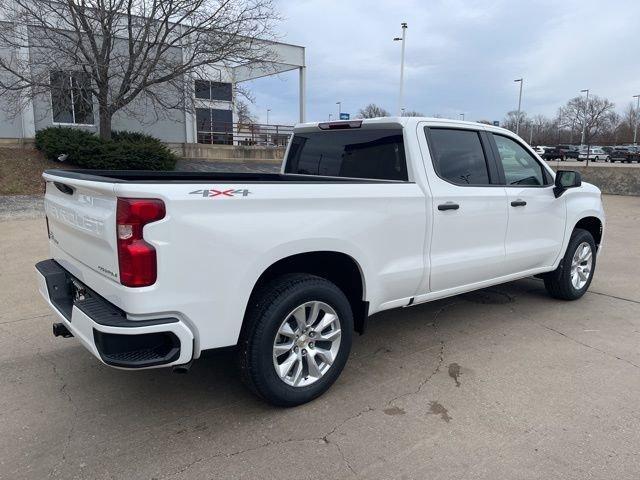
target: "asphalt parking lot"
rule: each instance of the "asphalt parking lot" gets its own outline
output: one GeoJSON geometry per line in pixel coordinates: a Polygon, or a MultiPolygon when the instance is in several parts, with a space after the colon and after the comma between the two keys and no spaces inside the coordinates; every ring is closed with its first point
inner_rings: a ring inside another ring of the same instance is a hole
{"type": "Polygon", "coordinates": [[[37,292],[33,263],[48,257],[43,218],[2,220],[0,224],[0,479],[78,479],[296,478],[511,479],[638,479],[640,473],[640,197],[606,196],[605,202],[608,218],[604,253],[600,256],[590,292],[579,302],[561,302],[547,297],[539,280],[528,279],[412,308],[388,312],[372,317],[367,335],[355,337],[352,356],[342,376],[326,395],[307,405],[287,410],[270,407],[253,398],[238,382],[230,353],[214,353],[195,363],[189,375],[177,375],[167,371],[120,372],[103,366],[73,339],[56,339],[50,334],[53,317],[37,292]]]}

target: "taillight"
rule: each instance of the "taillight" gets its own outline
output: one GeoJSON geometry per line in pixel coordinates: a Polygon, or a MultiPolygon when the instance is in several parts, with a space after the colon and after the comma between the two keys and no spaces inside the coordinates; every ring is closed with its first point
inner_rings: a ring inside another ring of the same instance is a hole
{"type": "Polygon", "coordinates": [[[143,240],[143,227],[147,224],[160,220],[165,217],[165,205],[160,199],[118,198],[116,216],[118,253],[120,277],[120,284],[131,287],[140,287],[152,285],[156,281],[157,273],[156,251],[153,246],[143,240]]]}

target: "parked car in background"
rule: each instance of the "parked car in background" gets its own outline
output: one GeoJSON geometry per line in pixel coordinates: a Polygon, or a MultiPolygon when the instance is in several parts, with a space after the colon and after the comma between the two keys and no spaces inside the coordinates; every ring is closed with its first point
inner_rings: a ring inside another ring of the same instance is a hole
{"type": "Polygon", "coordinates": [[[545,160],[551,161],[554,160],[563,160],[562,154],[560,150],[559,150],[555,147],[544,147],[544,152],[539,156],[545,160]]]}
{"type": "Polygon", "coordinates": [[[546,149],[550,147],[542,146],[537,146],[532,148],[534,149],[534,150],[538,155],[542,157],[544,154],[546,149]]]}
{"type": "Polygon", "coordinates": [[[640,154],[636,147],[628,146],[616,146],[613,150],[609,155],[609,160],[613,163],[617,162],[626,163],[630,163],[634,161],[640,163],[640,154]]]}
{"type": "Polygon", "coordinates": [[[578,147],[571,145],[559,145],[555,148],[560,152],[562,160],[573,159],[578,159],[579,152],[578,147]]]}
{"type": "Polygon", "coordinates": [[[578,161],[582,161],[588,158],[590,160],[596,162],[600,160],[609,161],[609,155],[604,151],[602,147],[589,147],[587,151],[587,148],[580,150],[578,157],[578,161]]]}

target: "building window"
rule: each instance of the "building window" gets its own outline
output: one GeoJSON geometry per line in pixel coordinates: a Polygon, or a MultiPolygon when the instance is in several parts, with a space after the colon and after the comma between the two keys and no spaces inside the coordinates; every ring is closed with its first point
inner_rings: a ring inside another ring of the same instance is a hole
{"type": "Polygon", "coordinates": [[[199,99],[219,101],[232,101],[232,83],[215,82],[200,80],[195,80],[195,97],[199,99]]]}
{"type": "Polygon", "coordinates": [[[50,76],[51,100],[54,123],[94,125],[93,107],[90,90],[90,77],[83,72],[51,71],[50,76]]]}
{"type": "Polygon", "coordinates": [[[231,110],[204,108],[196,108],[197,135],[198,143],[213,144],[233,144],[233,119],[231,110]]]}

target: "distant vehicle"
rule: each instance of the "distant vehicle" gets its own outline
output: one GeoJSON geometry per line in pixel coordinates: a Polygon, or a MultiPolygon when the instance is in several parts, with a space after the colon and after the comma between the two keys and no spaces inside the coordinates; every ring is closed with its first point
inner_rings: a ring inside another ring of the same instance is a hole
{"type": "Polygon", "coordinates": [[[535,152],[542,157],[544,154],[547,148],[549,148],[550,147],[542,146],[535,146],[537,147],[533,147],[535,152]]]}
{"type": "Polygon", "coordinates": [[[559,145],[555,148],[560,152],[562,160],[571,159],[578,159],[579,152],[577,147],[570,145],[559,145]]]}
{"type": "Polygon", "coordinates": [[[613,163],[617,162],[626,163],[630,163],[634,161],[640,163],[640,153],[637,149],[637,147],[629,146],[616,146],[613,150],[609,155],[609,160],[613,163]]]}
{"type": "Polygon", "coordinates": [[[614,149],[614,147],[608,146],[603,146],[602,149],[603,150],[608,154],[612,154],[611,153],[614,149]]]}
{"type": "Polygon", "coordinates": [[[609,161],[609,155],[604,151],[602,147],[589,147],[588,152],[586,148],[581,150],[580,151],[578,157],[578,161],[581,161],[587,159],[597,162],[597,161],[602,160],[609,161]]]}
{"type": "Polygon", "coordinates": [[[551,161],[552,160],[563,160],[563,157],[561,151],[554,147],[544,147],[544,151],[540,156],[545,160],[551,161]]]}

